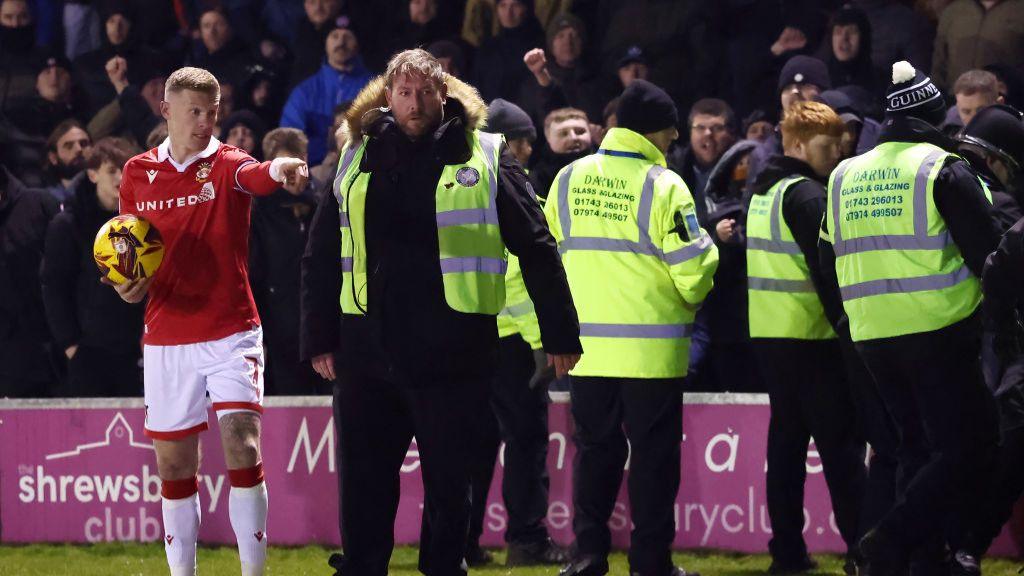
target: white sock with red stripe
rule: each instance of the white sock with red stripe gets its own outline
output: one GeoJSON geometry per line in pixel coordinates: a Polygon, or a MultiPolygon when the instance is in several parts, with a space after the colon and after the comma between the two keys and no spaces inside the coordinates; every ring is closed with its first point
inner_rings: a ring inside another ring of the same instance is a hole
{"type": "Polygon", "coordinates": [[[172,480],[162,480],[162,514],[163,518],[165,551],[171,576],[194,576],[196,572],[196,548],[201,518],[200,502],[198,494],[198,480],[196,476],[188,479],[172,480]]]}
{"type": "Polygon", "coordinates": [[[232,486],[229,497],[229,513],[231,524],[237,539],[242,576],[263,576],[267,550],[267,533],[268,495],[263,476],[262,462],[251,468],[238,470],[229,470],[229,478],[232,486]]]}

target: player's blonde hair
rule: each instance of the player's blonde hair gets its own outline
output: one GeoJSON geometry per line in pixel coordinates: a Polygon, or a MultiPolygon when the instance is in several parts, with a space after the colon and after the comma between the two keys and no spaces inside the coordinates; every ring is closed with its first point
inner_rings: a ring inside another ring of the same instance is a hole
{"type": "Polygon", "coordinates": [[[846,128],[844,123],[835,111],[825,104],[812,101],[795,102],[786,110],[780,127],[782,134],[784,148],[788,148],[797,142],[807,143],[816,136],[823,134],[834,137],[842,137],[846,128]]]}
{"type": "Polygon", "coordinates": [[[186,90],[203,93],[210,97],[215,103],[219,103],[220,97],[220,86],[215,76],[205,69],[194,67],[183,67],[174,71],[167,79],[165,85],[165,100],[170,93],[176,93],[186,90]]]}
{"type": "Polygon", "coordinates": [[[389,61],[384,76],[386,89],[391,91],[395,77],[408,74],[418,74],[426,77],[438,88],[445,83],[445,74],[439,62],[435,57],[425,50],[418,48],[403,51],[397,54],[389,61]]]}

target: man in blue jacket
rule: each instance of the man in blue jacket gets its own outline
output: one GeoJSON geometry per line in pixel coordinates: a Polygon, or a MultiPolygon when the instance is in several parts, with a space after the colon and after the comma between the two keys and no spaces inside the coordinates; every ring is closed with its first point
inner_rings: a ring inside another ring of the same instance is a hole
{"type": "Polygon", "coordinates": [[[336,19],[334,29],[328,34],[325,44],[325,59],[318,72],[302,82],[291,92],[283,110],[280,126],[301,129],[309,138],[309,162],[314,165],[322,161],[326,154],[328,131],[332,125],[335,107],[340,103],[353,100],[370,79],[370,73],[365,66],[359,52],[359,41],[349,26],[348,18],[343,16],[336,19]]]}

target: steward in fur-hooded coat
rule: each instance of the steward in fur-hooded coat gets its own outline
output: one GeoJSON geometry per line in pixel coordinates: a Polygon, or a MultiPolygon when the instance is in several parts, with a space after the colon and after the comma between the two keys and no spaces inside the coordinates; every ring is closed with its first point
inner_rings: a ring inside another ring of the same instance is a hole
{"type": "MultiPolygon", "coordinates": [[[[336,350],[335,366],[340,379],[353,372],[417,388],[492,376],[497,360],[497,336],[495,316],[454,312],[445,301],[439,259],[438,236],[435,217],[435,191],[444,165],[465,163],[472,155],[466,136],[472,130],[485,128],[487,107],[473,87],[447,75],[448,95],[441,124],[434,132],[413,142],[401,130],[386,106],[384,77],[370,81],[353,103],[342,126],[350,146],[365,138],[368,143],[358,169],[371,174],[365,206],[365,232],[368,278],[366,301],[370,303],[367,316],[341,315],[339,296],[343,288],[340,261],[339,205],[333,192],[324,195],[319,203],[302,263],[302,357],[307,360],[336,350]]],[[[501,147],[496,204],[502,238],[509,251],[518,256],[538,317],[545,351],[554,354],[581,353],[578,320],[555,244],[523,170],[505,144],[501,147]]]]}

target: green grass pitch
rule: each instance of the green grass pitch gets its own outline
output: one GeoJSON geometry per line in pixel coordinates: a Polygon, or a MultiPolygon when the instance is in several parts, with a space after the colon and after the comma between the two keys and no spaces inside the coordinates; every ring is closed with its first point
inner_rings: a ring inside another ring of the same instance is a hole
{"type": "MultiPolygon", "coordinates": [[[[103,544],[87,546],[56,545],[0,546],[0,576],[166,576],[167,570],[163,552],[158,544],[103,544]]],[[[767,555],[746,555],[697,552],[676,555],[676,563],[692,571],[698,571],[704,576],[754,576],[766,573],[769,562],[767,555]]],[[[325,562],[331,551],[320,547],[273,548],[269,555],[267,575],[308,576],[328,576],[334,573],[325,562]]],[[[199,553],[199,575],[214,576],[239,574],[236,549],[225,547],[219,548],[201,547],[199,553]]],[[[495,576],[512,574],[526,576],[557,576],[557,567],[507,569],[503,565],[504,551],[495,551],[498,562],[489,566],[471,569],[471,574],[495,576]]],[[[417,549],[407,547],[396,549],[391,565],[391,574],[397,576],[412,576],[417,574],[417,549]]],[[[1021,565],[1019,561],[999,559],[985,561],[982,572],[987,576],[1018,576],[1021,565]]],[[[820,555],[816,557],[822,567],[813,575],[842,575],[841,557],[820,555]]],[[[617,552],[612,558],[610,575],[617,576],[628,574],[625,555],[617,552]]]]}

